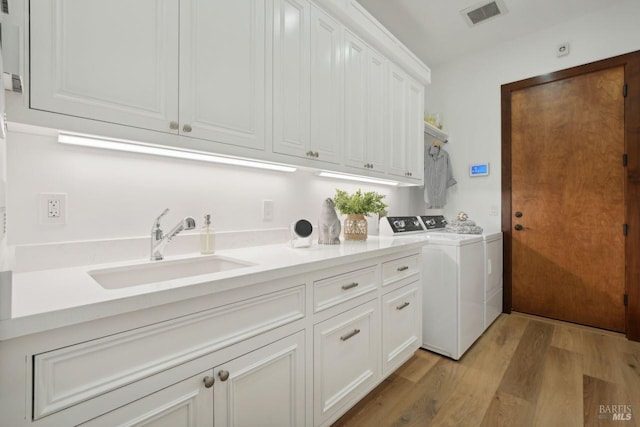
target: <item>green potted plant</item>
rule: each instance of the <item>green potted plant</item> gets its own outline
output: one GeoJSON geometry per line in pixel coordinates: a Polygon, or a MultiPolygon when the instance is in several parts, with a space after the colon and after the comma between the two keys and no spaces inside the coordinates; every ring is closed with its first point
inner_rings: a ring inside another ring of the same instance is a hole
{"type": "Polygon", "coordinates": [[[345,191],[336,189],[336,194],[334,198],[334,202],[336,209],[346,216],[343,228],[344,236],[345,240],[366,240],[368,232],[367,222],[365,215],[375,214],[377,215],[384,214],[387,206],[382,200],[386,195],[381,195],[376,192],[362,192],[361,188],[351,195],[345,191]]]}

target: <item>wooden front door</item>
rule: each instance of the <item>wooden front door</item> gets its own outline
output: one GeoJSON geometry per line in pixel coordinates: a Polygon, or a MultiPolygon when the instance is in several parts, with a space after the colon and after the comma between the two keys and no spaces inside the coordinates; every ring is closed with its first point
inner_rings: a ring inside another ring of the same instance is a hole
{"type": "Polygon", "coordinates": [[[512,309],[518,311],[618,331],[625,331],[625,242],[623,231],[625,220],[625,171],[622,160],[625,149],[624,67],[618,66],[524,88],[511,92],[511,248],[512,309]]]}

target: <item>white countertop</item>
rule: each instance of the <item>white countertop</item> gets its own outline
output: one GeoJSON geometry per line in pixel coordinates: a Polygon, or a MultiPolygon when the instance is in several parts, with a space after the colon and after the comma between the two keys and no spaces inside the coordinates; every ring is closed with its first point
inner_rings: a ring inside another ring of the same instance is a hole
{"type": "MultiPolygon", "coordinates": [[[[369,237],[365,242],[343,242],[339,245],[319,245],[315,243],[309,248],[294,249],[285,244],[252,247],[220,251],[215,254],[256,264],[246,267],[209,274],[117,289],[105,289],[88,274],[92,270],[149,263],[143,260],[19,273],[13,275],[11,318],[0,321],[0,341],[102,318],[214,293],[226,290],[304,273],[315,270],[359,261],[374,256],[383,256],[400,250],[422,247],[429,237],[424,234],[398,237],[369,237]]],[[[177,257],[168,257],[166,261],[201,256],[196,253],[177,257]]]]}

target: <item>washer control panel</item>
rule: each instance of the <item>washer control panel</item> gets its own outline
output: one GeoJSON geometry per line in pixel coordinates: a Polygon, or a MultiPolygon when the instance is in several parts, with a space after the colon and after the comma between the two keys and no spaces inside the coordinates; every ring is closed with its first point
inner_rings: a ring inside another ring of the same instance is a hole
{"type": "Polygon", "coordinates": [[[423,216],[419,216],[427,230],[445,229],[447,222],[443,215],[434,215],[432,216],[427,215],[423,216]]]}
{"type": "Polygon", "coordinates": [[[381,222],[386,220],[386,224],[380,229],[387,229],[387,225],[391,235],[396,234],[419,232],[424,232],[425,228],[424,227],[416,216],[395,216],[391,217],[386,217],[381,219],[381,222]]]}

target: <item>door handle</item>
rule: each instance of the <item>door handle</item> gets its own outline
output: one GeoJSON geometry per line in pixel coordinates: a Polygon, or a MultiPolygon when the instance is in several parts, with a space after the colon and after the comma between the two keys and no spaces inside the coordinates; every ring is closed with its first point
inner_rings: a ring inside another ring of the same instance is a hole
{"type": "Polygon", "coordinates": [[[516,224],[514,227],[516,231],[521,231],[525,228],[520,224],[516,224]]]}
{"type": "Polygon", "coordinates": [[[515,217],[520,218],[523,216],[523,213],[518,211],[519,212],[515,212],[515,217]]]}

